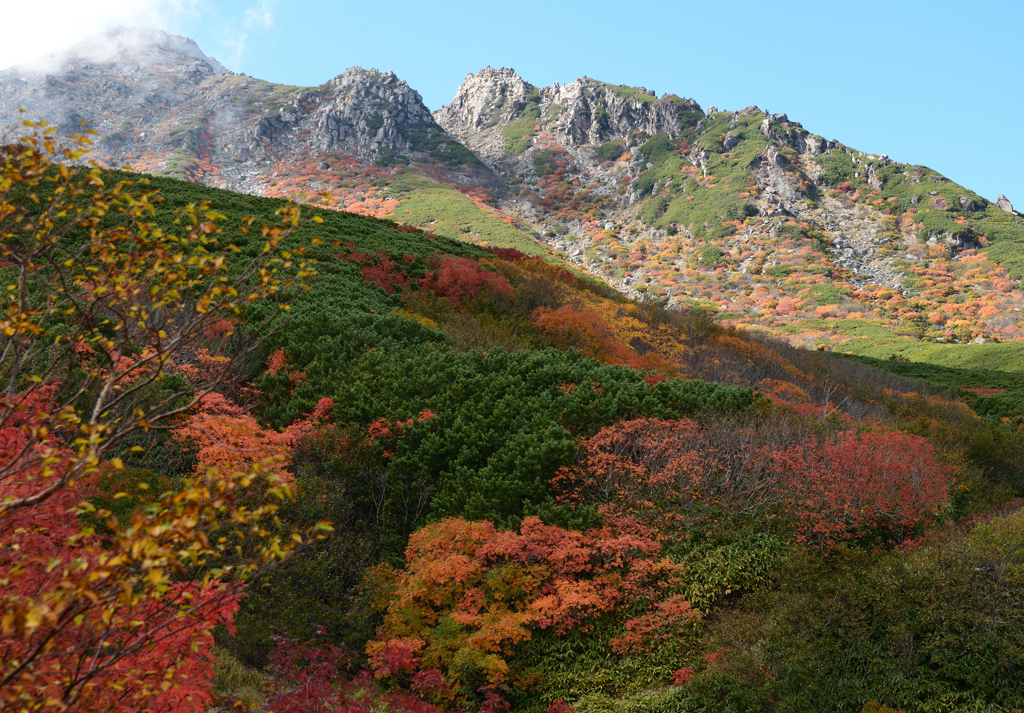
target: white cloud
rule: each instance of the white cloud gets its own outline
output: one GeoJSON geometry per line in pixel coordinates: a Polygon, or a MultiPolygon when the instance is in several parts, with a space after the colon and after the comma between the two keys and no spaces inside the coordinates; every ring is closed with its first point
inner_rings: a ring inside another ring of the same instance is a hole
{"type": "Polygon", "coordinates": [[[247,49],[247,43],[251,30],[267,30],[273,27],[274,21],[273,8],[276,0],[259,0],[254,4],[246,9],[241,29],[235,37],[225,33],[221,38],[221,45],[225,48],[224,63],[228,66],[234,68],[241,66],[247,49]]]}
{"type": "Polygon", "coordinates": [[[263,28],[270,29],[273,25],[274,19],[273,10],[274,0],[259,0],[258,4],[251,7],[246,10],[246,27],[257,25],[262,25],[263,28]]]}
{"type": "MultiPolygon", "coordinates": [[[[7,30],[0,45],[0,69],[19,64],[67,47],[114,26],[141,27],[166,30],[172,19],[180,21],[184,15],[191,14],[198,0],[49,0],[45,4],[26,0],[7,0],[0,15],[7,30]]],[[[263,0],[258,7],[267,5],[266,14],[272,19],[268,2],[263,0]]]]}

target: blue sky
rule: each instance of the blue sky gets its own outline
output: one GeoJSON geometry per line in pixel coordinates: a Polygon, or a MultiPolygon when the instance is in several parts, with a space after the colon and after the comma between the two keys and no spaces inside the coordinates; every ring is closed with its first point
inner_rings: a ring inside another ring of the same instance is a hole
{"type": "MultiPolygon", "coordinates": [[[[895,160],[927,165],[993,200],[1001,192],[1024,209],[1024,144],[1020,130],[1024,113],[1023,3],[1019,0],[810,2],[797,0],[713,2],[634,0],[630,2],[569,2],[524,0],[514,3],[470,2],[279,0],[95,0],[86,4],[90,15],[53,34],[55,42],[103,25],[132,24],[156,27],[189,36],[232,69],[275,82],[316,86],[353,65],[393,71],[418,90],[432,110],[449,101],[466,74],[488,65],[513,67],[531,84],[565,83],[583,75],[695,98],[704,108],[737,109],[752,105],[787,114],[810,130],[867,152],[886,153],[895,160]]],[[[69,24],[81,0],[55,0],[68,6],[69,24]]],[[[0,51],[0,66],[13,63],[0,51]]]]}

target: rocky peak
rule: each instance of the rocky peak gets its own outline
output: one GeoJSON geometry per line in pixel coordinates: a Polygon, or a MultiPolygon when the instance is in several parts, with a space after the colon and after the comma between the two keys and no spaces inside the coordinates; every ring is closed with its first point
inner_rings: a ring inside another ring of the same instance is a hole
{"type": "Polygon", "coordinates": [[[429,151],[428,138],[439,139],[445,134],[437,125],[418,92],[393,73],[358,67],[351,67],[328,83],[326,96],[314,113],[314,140],[321,150],[337,147],[355,151],[359,155],[379,154],[383,150],[403,153],[429,151]]]}
{"type": "Polygon", "coordinates": [[[555,85],[541,90],[543,101],[553,118],[555,132],[567,136],[574,145],[597,144],[616,139],[622,139],[637,131],[651,135],[663,133],[673,136],[678,133],[683,123],[683,114],[703,114],[695,101],[670,95],[658,99],[654,92],[643,87],[630,87],[623,85],[613,85],[589,78],[583,78],[562,86],[555,85]]]}
{"type": "MultiPolygon", "coordinates": [[[[766,115],[761,124],[760,131],[768,139],[793,148],[802,154],[817,155],[836,146],[835,142],[827,141],[821,137],[810,133],[798,122],[791,121],[785,113],[766,115]]],[[[880,185],[874,187],[881,189],[880,185]]]]}
{"type": "Polygon", "coordinates": [[[62,133],[71,134],[84,128],[115,134],[122,130],[124,122],[140,121],[148,125],[166,110],[186,104],[211,81],[227,80],[229,73],[220,62],[206,55],[192,39],[155,30],[119,27],[100,33],[66,49],[0,72],[0,127],[17,127],[21,121],[18,110],[25,109],[34,118],[59,127],[62,133]]]}
{"type": "Polygon", "coordinates": [[[536,91],[534,86],[524,81],[513,69],[507,68],[494,69],[488,66],[475,74],[468,74],[452,101],[433,115],[438,123],[451,133],[462,137],[495,123],[506,124],[514,120],[526,107],[531,97],[536,98],[536,91]]]}
{"type": "Polygon", "coordinates": [[[468,75],[451,102],[433,114],[437,123],[494,165],[511,156],[522,155],[540,131],[549,134],[568,150],[625,138],[636,132],[676,135],[683,125],[692,125],[691,116],[703,116],[698,103],[669,94],[658,99],[654,91],[645,88],[612,85],[587,77],[577,79],[571,83],[538,88],[524,80],[512,69],[487,67],[476,74],[468,75]]]}
{"type": "Polygon", "coordinates": [[[999,194],[996,202],[996,206],[1002,210],[1007,212],[1014,213],[1013,207],[1009,200],[1002,194],[999,194]]]}

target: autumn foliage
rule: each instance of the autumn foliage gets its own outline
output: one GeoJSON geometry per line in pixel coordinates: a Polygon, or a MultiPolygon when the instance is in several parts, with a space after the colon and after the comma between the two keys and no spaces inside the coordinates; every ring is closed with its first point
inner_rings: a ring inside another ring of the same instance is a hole
{"type": "Polygon", "coordinates": [[[417,672],[439,671],[446,685],[446,699],[453,702],[471,700],[519,682],[514,653],[516,645],[547,628],[561,635],[573,630],[589,630],[601,617],[615,616],[622,626],[621,634],[611,641],[612,649],[619,652],[643,650],[695,620],[698,615],[673,589],[682,568],[660,556],[661,546],[648,529],[630,518],[609,516],[601,529],[579,532],[543,524],[537,517],[526,517],[519,531],[498,531],[491,523],[449,519],[426,527],[411,536],[404,570],[380,569],[374,574],[384,608],[384,621],[376,639],[366,647],[377,678],[400,682],[417,672]]]}
{"type": "Polygon", "coordinates": [[[359,658],[356,653],[343,647],[315,640],[304,642],[282,636],[274,636],[276,645],[270,657],[272,676],[266,708],[275,713],[372,713],[383,709],[397,713],[438,713],[439,709],[425,699],[444,689],[444,684],[438,672],[421,672],[412,677],[409,691],[383,692],[372,672],[359,666],[359,658]]]}
{"type": "Polygon", "coordinates": [[[601,362],[621,365],[643,370],[653,370],[671,374],[679,372],[662,355],[653,349],[642,354],[618,339],[612,324],[597,312],[582,310],[566,305],[555,309],[540,307],[532,314],[532,322],[544,334],[557,339],[558,343],[577,350],[601,362]]]}
{"type": "Polygon", "coordinates": [[[898,535],[930,521],[945,502],[952,484],[952,469],[936,460],[933,448],[925,439],[897,431],[841,432],[830,439],[810,434],[787,442],[773,442],[749,428],[704,426],[688,420],[637,419],[607,427],[582,442],[579,464],[560,470],[553,483],[565,499],[572,502],[598,502],[616,512],[640,514],[669,523],[675,518],[681,522],[701,508],[721,508],[736,515],[780,515],[793,529],[799,541],[828,548],[837,542],[882,533],[898,535]]]}
{"type": "Polygon", "coordinates": [[[222,394],[214,392],[203,395],[198,401],[193,411],[175,432],[175,438],[184,445],[190,442],[198,443],[197,469],[200,473],[213,468],[225,473],[248,470],[258,463],[267,462],[271,470],[279,477],[287,480],[290,452],[295,440],[291,432],[279,432],[261,427],[254,417],[222,394]]]}
{"type": "Polygon", "coordinates": [[[174,429],[194,407],[224,399],[215,390],[232,384],[234,358],[252,352],[253,343],[230,342],[234,321],[248,304],[272,299],[297,276],[309,275],[304,266],[276,257],[280,245],[300,221],[297,207],[282,208],[283,227],[262,228],[263,250],[232,273],[224,256],[213,252],[223,217],[202,204],[184,207],[168,231],[150,221],[160,197],[125,180],[108,186],[100,169],[81,165],[86,139],[62,149],[45,125],[31,125],[18,150],[6,152],[0,164],[0,250],[9,282],[0,333],[0,370],[5,386],[0,398],[0,608],[0,706],[5,710],[204,710],[211,700],[211,645],[214,626],[230,623],[246,579],[307,541],[307,535],[266,528],[289,493],[268,470],[274,455],[263,452],[230,475],[205,467],[121,521],[89,502],[102,474],[121,470],[132,436],[158,429],[174,429]],[[205,348],[214,359],[202,369],[194,368],[193,358],[205,348]],[[287,279],[277,274],[278,267],[297,267],[287,279]]]}
{"type": "Polygon", "coordinates": [[[435,270],[420,281],[421,288],[435,293],[446,298],[454,305],[482,293],[491,297],[512,297],[513,291],[507,279],[501,274],[488,270],[478,261],[463,257],[443,256],[439,261],[435,270]]]}

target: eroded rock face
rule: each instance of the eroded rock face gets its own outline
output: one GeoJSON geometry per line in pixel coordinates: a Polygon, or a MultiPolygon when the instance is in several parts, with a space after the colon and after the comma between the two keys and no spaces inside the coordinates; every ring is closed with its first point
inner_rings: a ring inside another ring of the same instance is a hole
{"type": "Polygon", "coordinates": [[[475,74],[469,74],[450,103],[435,113],[434,117],[441,126],[461,138],[496,124],[506,124],[515,120],[516,116],[526,108],[530,94],[537,89],[526,82],[512,69],[505,68],[497,69],[488,67],[475,74]]]}
{"type": "Polygon", "coordinates": [[[652,135],[660,133],[676,135],[685,116],[702,115],[699,105],[691,100],[667,95],[659,99],[651,90],[611,85],[589,78],[578,79],[568,84],[538,88],[525,81],[513,69],[495,69],[487,67],[476,74],[468,75],[451,102],[433,114],[438,123],[489,162],[499,163],[507,157],[510,142],[516,143],[507,129],[512,129],[514,136],[528,135],[532,138],[538,131],[553,135],[567,148],[594,146],[611,140],[622,139],[637,131],[652,135]]]}
{"type": "Polygon", "coordinates": [[[761,215],[775,215],[781,208],[781,214],[793,214],[796,209],[796,202],[807,197],[799,188],[799,183],[793,178],[798,168],[790,163],[788,159],[773,146],[769,146],[752,161],[750,168],[761,190],[760,199],[769,205],[761,209],[761,215]]]}
{"type": "Polygon", "coordinates": [[[1013,207],[1009,200],[1002,194],[999,194],[996,202],[996,206],[1002,210],[1007,212],[1014,213],[1013,207]]]}
{"type": "Polygon", "coordinates": [[[381,72],[352,67],[328,83],[327,93],[309,119],[313,126],[313,139],[321,149],[342,148],[365,156],[383,149],[404,153],[414,152],[419,147],[416,143],[417,133],[440,131],[418,93],[392,72],[381,72]]]}

